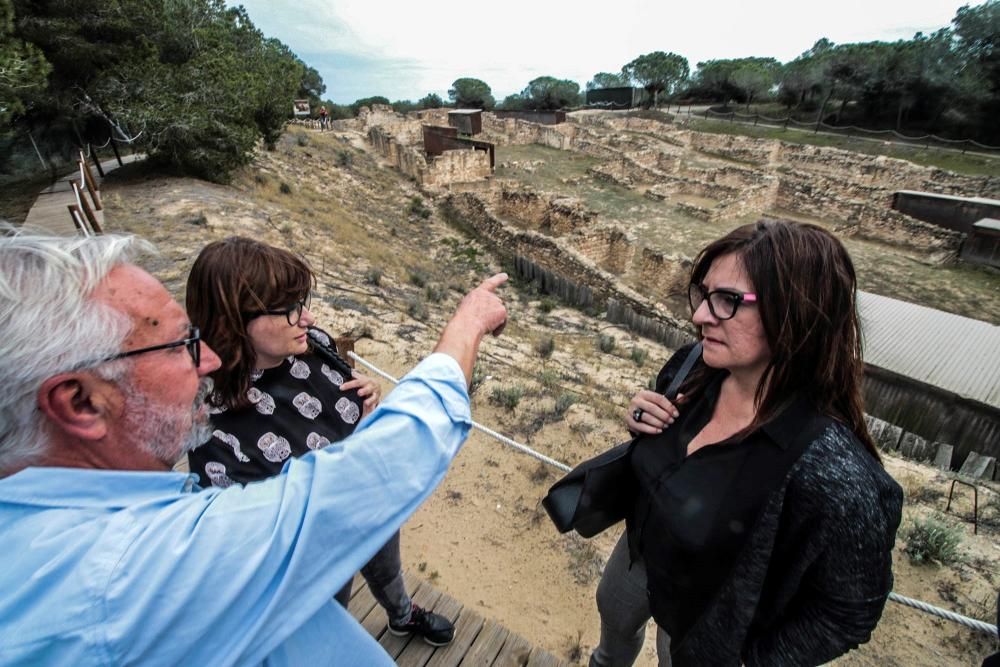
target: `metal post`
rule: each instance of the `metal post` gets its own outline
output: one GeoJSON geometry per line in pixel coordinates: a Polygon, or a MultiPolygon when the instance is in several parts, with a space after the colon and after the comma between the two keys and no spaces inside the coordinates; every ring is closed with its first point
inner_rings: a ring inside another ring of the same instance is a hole
{"type": "Polygon", "coordinates": [[[110,142],[113,151],[119,166],[119,167],[123,166],[123,163],[113,136],[112,135],[110,142]]]}
{"type": "Polygon", "coordinates": [[[49,169],[49,165],[47,165],[40,152],[30,130],[29,129],[28,134],[29,138],[37,155],[39,160],[42,165],[43,169],[49,169]]]}
{"type": "Polygon", "coordinates": [[[947,514],[950,510],[952,496],[955,488],[955,484],[961,484],[969,487],[973,489],[974,497],[974,510],[973,514],[974,534],[978,534],[978,487],[968,482],[958,479],[954,479],[952,482],[949,493],[948,500],[945,511],[947,514]]]}
{"type": "Polygon", "coordinates": [[[102,178],[104,178],[105,174],[99,158],[92,144],[88,144],[90,155],[95,165],[97,171],[102,178]]]}

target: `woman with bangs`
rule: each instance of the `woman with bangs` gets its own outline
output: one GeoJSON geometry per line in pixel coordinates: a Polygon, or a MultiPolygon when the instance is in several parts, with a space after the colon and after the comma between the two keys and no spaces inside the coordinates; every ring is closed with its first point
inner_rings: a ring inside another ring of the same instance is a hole
{"type": "MultiPolygon", "coordinates": [[[[353,371],[337,351],[330,336],[315,326],[315,318],[309,306],[316,278],[304,260],[287,251],[248,238],[232,237],[206,245],[195,261],[187,282],[186,305],[192,324],[200,329],[202,339],[219,355],[223,366],[211,376],[215,386],[209,400],[213,431],[212,440],[188,453],[191,471],[198,474],[202,485],[228,486],[235,483],[246,484],[280,474],[287,461],[350,436],[361,419],[377,406],[381,390],[373,380],[353,371]]],[[[415,633],[435,647],[451,642],[455,630],[449,620],[414,605],[405,589],[401,568],[399,532],[361,570],[372,593],[388,615],[390,633],[403,636],[415,633]]],[[[351,581],[335,597],[345,608],[351,596],[351,581]]]]}
{"type": "Polygon", "coordinates": [[[648,619],[656,621],[659,665],[816,665],[826,663],[869,639],[892,587],[891,554],[901,515],[902,489],[885,471],[864,420],[861,393],[863,370],[854,267],[842,243],[819,226],[764,219],[739,228],[704,248],[694,263],[688,292],[693,322],[698,330],[703,352],[672,403],[662,394],[694,346],[680,349],[659,372],[655,391],[641,390],[631,399],[624,422],[636,439],[630,458],[636,494],[623,535],[610,557],[597,590],[602,636],[589,661],[592,667],[632,665],[641,650],[648,619]]]}

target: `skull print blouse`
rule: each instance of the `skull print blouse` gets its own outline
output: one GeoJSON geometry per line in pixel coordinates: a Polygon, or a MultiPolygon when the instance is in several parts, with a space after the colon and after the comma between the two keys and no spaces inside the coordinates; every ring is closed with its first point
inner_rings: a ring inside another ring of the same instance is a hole
{"type": "Polygon", "coordinates": [[[203,487],[210,485],[223,487],[238,483],[244,484],[274,476],[281,471],[286,461],[345,438],[353,432],[361,416],[362,402],[355,390],[341,391],[339,386],[350,379],[315,355],[309,353],[299,356],[289,356],[281,365],[256,373],[247,395],[251,405],[237,410],[212,410],[211,418],[213,433],[211,440],[188,453],[191,472],[198,474],[203,487]]]}

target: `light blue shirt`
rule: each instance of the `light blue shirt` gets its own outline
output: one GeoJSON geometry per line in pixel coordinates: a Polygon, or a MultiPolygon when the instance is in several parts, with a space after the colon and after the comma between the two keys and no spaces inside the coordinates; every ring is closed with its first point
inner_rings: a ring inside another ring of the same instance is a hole
{"type": "Polygon", "coordinates": [[[331,598],[401,526],[440,481],[469,431],[471,419],[464,376],[453,358],[435,353],[416,366],[351,437],[289,462],[280,476],[242,487],[199,489],[194,474],[31,467],[0,481],[0,547],[4,555],[0,571],[0,665],[309,665],[393,665],[391,659],[352,617],[331,598]]]}

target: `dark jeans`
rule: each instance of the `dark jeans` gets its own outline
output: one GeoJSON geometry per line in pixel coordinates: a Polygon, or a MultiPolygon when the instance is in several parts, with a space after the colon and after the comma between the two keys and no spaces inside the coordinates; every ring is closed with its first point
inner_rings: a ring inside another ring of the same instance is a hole
{"type": "MultiPolygon", "coordinates": [[[[629,553],[627,537],[623,534],[613,551],[606,565],[597,589],[596,599],[601,622],[600,641],[590,657],[590,667],[631,667],[640,652],[644,641],[646,625],[651,618],[648,602],[646,570],[642,561],[636,561],[629,569],[629,553]]],[[[670,638],[662,628],[657,627],[657,647],[658,663],[660,667],[670,667],[670,638]]]]}
{"type": "MultiPolygon", "coordinates": [[[[409,620],[411,609],[411,600],[405,589],[401,568],[400,535],[398,531],[372,558],[360,571],[379,605],[385,609],[390,621],[394,623],[404,623],[409,620]]],[[[349,580],[345,586],[333,597],[346,608],[351,597],[353,580],[349,580]]]]}

